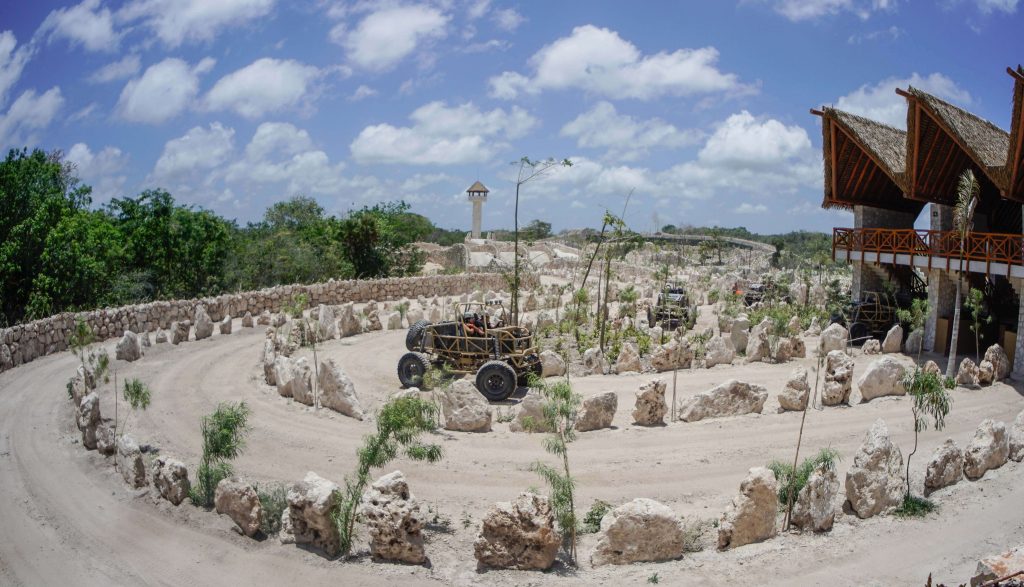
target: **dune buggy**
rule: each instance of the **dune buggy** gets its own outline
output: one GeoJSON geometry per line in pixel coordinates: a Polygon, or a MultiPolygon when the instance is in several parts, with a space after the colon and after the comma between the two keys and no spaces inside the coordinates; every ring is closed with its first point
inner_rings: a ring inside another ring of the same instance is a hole
{"type": "Polygon", "coordinates": [[[682,286],[670,285],[660,292],[656,301],[656,305],[648,309],[648,323],[651,327],[658,325],[673,331],[688,321],[690,313],[689,301],[685,290],[682,286]]]}
{"type": "Polygon", "coordinates": [[[443,368],[452,374],[475,375],[475,383],[478,390],[490,401],[501,401],[512,395],[520,384],[525,383],[530,372],[540,376],[541,368],[539,353],[531,332],[525,327],[511,325],[502,303],[496,300],[483,303],[477,302],[456,304],[456,319],[434,323],[422,320],[410,326],[406,338],[407,353],[400,358],[397,371],[401,384],[406,387],[425,385],[424,378],[431,368],[443,368]]]}

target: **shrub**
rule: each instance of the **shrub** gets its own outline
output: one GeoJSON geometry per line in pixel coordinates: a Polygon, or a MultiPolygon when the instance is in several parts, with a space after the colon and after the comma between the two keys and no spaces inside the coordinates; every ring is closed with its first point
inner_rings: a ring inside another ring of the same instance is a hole
{"type": "Polygon", "coordinates": [[[280,484],[273,484],[265,487],[255,486],[262,510],[262,516],[260,528],[264,535],[269,536],[279,533],[281,529],[281,519],[284,511],[288,506],[286,488],[280,484]]]}
{"type": "Polygon", "coordinates": [[[792,463],[775,460],[768,464],[767,468],[771,470],[778,482],[778,498],[781,509],[789,500],[790,491],[792,492],[794,500],[801,490],[806,484],[810,476],[817,468],[822,467],[828,470],[834,470],[836,461],[840,460],[840,456],[837,450],[830,448],[823,448],[816,455],[804,459],[794,472],[792,463]]]}
{"type": "Polygon", "coordinates": [[[935,503],[927,499],[911,495],[908,492],[904,497],[902,502],[894,512],[894,515],[901,518],[914,517],[922,517],[934,511],[937,507],[935,503]]]}
{"type": "Polygon", "coordinates": [[[251,410],[243,401],[238,404],[223,403],[218,406],[215,412],[203,418],[201,424],[203,443],[203,452],[196,476],[196,485],[192,488],[191,497],[194,504],[208,508],[213,506],[215,489],[219,482],[234,473],[230,461],[240,455],[245,445],[245,436],[248,430],[247,420],[251,410]]]}
{"type": "Polygon", "coordinates": [[[579,532],[584,534],[591,533],[596,533],[600,528],[601,519],[613,508],[611,504],[602,500],[596,500],[585,515],[579,532]]]}

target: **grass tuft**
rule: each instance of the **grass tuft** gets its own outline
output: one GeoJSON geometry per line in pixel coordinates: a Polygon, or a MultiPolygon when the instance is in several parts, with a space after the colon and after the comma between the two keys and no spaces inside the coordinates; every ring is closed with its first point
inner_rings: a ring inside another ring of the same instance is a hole
{"type": "Polygon", "coordinates": [[[923,517],[937,509],[937,505],[930,500],[908,494],[904,498],[899,507],[894,511],[894,515],[900,518],[923,517]]]}

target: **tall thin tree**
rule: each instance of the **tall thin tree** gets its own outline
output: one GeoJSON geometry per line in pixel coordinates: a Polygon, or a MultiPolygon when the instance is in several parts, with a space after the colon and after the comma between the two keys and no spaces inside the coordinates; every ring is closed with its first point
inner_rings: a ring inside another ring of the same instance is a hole
{"type": "Polygon", "coordinates": [[[962,299],[962,277],[964,266],[964,256],[966,245],[970,237],[975,212],[980,195],[980,186],[972,170],[968,169],[961,174],[957,188],[957,199],[954,210],[954,228],[957,233],[959,241],[958,255],[959,259],[959,270],[957,275],[953,322],[951,330],[951,343],[946,372],[946,377],[953,377],[955,372],[962,299]]]}

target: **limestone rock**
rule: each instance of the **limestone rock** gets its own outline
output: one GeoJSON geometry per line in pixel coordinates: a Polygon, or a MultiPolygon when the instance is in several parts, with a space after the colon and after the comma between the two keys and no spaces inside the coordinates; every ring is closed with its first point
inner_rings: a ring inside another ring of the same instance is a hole
{"type": "Polygon", "coordinates": [[[864,342],[862,348],[862,352],[866,355],[875,355],[881,353],[881,346],[880,342],[876,339],[872,338],[864,342]]]}
{"type": "Polygon", "coordinates": [[[904,349],[906,353],[914,355],[920,351],[923,344],[923,330],[913,330],[908,336],[904,345],[904,349]]]}
{"type": "Polygon", "coordinates": [[[337,365],[332,358],[321,362],[318,381],[320,394],[320,402],[322,406],[358,420],[363,420],[364,414],[359,402],[353,382],[341,368],[337,365]]]}
{"type": "Polygon", "coordinates": [[[328,556],[336,556],[340,550],[340,536],[331,514],[339,507],[337,496],[340,490],[338,485],[321,477],[313,472],[308,472],[303,480],[289,488],[287,495],[290,519],[296,544],[305,544],[321,550],[328,556]]]}
{"type": "Polygon", "coordinates": [[[905,367],[897,360],[888,356],[884,356],[872,362],[858,380],[857,384],[862,397],[862,403],[878,397],[887,396],[897,396],[906,394],[906,389],[903,384],[903,380],[905,373],[905,367]]]}
{"type": "Polygon", "coordinates": [[[778,338],[775,342],[774,346],[769,346],[771,360],[776,363],[783,363],[789,361],[793,355],[793,348],[791,339],[787,338],[778,338]]]}
{"type": "Polygon", "coordinates": [[[487,432],[491,431],[492,414],[491,409],[487,401],[479,392],[471,381],[464,379],[460,379],[453,382],[450,387],[440,393],[440,398],[445,421],[445,429],[454,431],[475,432],[487,432]]]}
{"type": "Polygon", "coordinates": [[[1024,409],[1016,417],[1012,425],[1008,438],[1008,458],[1016,462],[1020,462],[1024,461],[1024,409]]]}
{"type": "Polygon", "coordinates": [[[541,377],[563,376],[566,372],[566,365],[562,357],[553,351],[549,350],[545,350],[540,353],[540,358],[542,369],[541,377]]]}
{"type": "Polygon", "coordinates": [[[804,336],[820,336],[821,332],[821,328],[818,322],[818,316],[813,316],[810,324],[808,328],[804,333],[804,336]]]}
{"type": "Polygon", "coordinates": [[[155,333],[154,338],[154,342],[157,344],[168,343],[168,337],[167,332],[162,329],[158,327],[155,333]]]}
{"type": "Polygon", "coordinates": [[[317,323],[317,331],[320,340],[331,340],[338,337],[338,326],[333,307],[325,304],[320,304],[318,308],[317,323]]]}
{"type": "Polygon", "coordinates": [[[848,403],[850,394],[852,390],[852,385],[854,362],[846,353],[840,350],[828,352],[825,363],[825,374],[822,395],[822,404],[831,406],[848,403]]]}
{"type": "Polygon", "coordinates": [[[191,325],[189,320],[180,321],[172,323],[171,328],[171,343],[177,345],[183,342],[188,342],[189,338],[189,333],[191,325]]]}
{"type": "Polygon", "coordinates": [[[735,357],[735,351],[727,344],[723,338],[719,336],[714,336],[706,343],[705,360],[705,367],[710,368],[719,364],[731,364],[735,357]]]}
{"type": "Polygon", "coordinates": [[[263,513],[262,506],[255,488],[250,484],[236,477],[221,479],[215,489],[215,508],[218,514],[228,515],[243,534],[249,537],[255,536],[260,530],[263,513]]]}
{"type": "Polygon", "coordinates": [[[806,345],[803,339],[798,336],[793,336],[788,339],[792,349],[791,354],[792,358],[806,358],[806,345]]]}
{"type": "Polygon", "coordinates": [[[678,414],[680,419],[687,422],[693,422],[708,418],[743,415],[750,413],[760,413],[767,398],[767,391],[764,387],[731,379],[709,390],[697,394],[683,401],[678,414]]]}
{"type": "Polygon", "coordinates": [[[672,338],[668,343],[655,347],[651,354],[651,366],[658,372],[662,372],[671,370],[675,368],[682,369],[689,369],[692,363],[693,353],[687,340],[680,341],[672,338]]]}
{"type": "Polygon", "coordinates": [[[1010,372],[1011,366],[1006,353],[999,344],[993,344],[985,351],[984,359],[993,364],[993,382],[1000,381],[1008,376],[1010,372]]]}
{"type": "Polygon", "coordinates": [[[895,324],[887,333],[882,343],[881,347],[883,353],[899,353],[903,343],[903,329],[901,325],[895,324]]]}
{"type": "Polygon", "coordinates": [[[241,322],[241,326],[244,328],[254,328],[254,321],[253,316],[251,312],[247,311],[243,316],[241,322]]]}
{"type": "Polygon", "coordinates": [[[808,299],[810,304],[817,306],[824,306],[827,301],[827,293],[824,287],[820,284],[815,284],[810,288],[808,299]]]}
{"type": "Polygon", "coordinates": [[[117,441],[116,464],[126,482],[133,488],[140,488],[146,486],[146,469],[143,457],[138,444],[130,434],[123,434],[117,441]]]}
{"type": "Polygon", "coordinates": [[[956,384],[967,387],[978,387],[980,379],[978,366],[969,358],[965,357],[960,364],[956,377],[956,384]]]}
{"type": "Polygon", "coordinates": [[[142,357],[142,345],[138,335],[130,330],[126,330],[116,346],[116,358],[130,362],[134,362],[142,357]]]}
{"type": "Polygon", "coordinates": [[[998,468],[1007,462],[1009,451],[1009,444],[1005,424],[991,419],[987,419],[982,421],[965,451],[964,458],[964,475],[971,480],[980,479],[986,471],[998,468]]]}
{"type": "Polygon", "coordinates": [[[790,319],[787,325],[787,331],[789,335],[793,336],[797,335],[802,331],[799,317],[795,315],[790,319]]]}
{"type": "Polygon", "coordinates": [[[633,342],[627,341],[622,344],[620,352],[616,360],[615,369],[617,373],[634,372],[639,372],[641,369],[641,365],[639,351],[637,344],[633,342]]]}
{"type": "Polygon", "coordinates": [[[752,328],[746,345],[745,352],[747,362],[753,362],[762,361],[771,356],[771,351],[769,343],[769,334],[772,324],[770,318],[765,318],[762,322],[752,328]]]}
{"type": "Polygon", "coordinates": [[[853,463],[846,476],[846,495],[851,507],[859,518],[868,518],[896,507],[901,503],[905,489],[902,473],[903,459],[899,448],[890,441],[887,426],[883,420],[879,419],[872,425],[854,458],[853,463]]]}
{"type": "Polygon", "coordinates": [[[257,324],[263,326],[268,326],[272,324],[272,316],[269,310],[263,310],[257,319],[257,324]]]}
{"type": "Polygon", "coordinates": [[[551,432],[550,428],[546,425],[543,413],[543,407],[544,399],[541,393],[535,389],[530,389],[519,404],[519,409],[515,418],[510,424],[510,431],[515,432],[551,432]]]}
{"type": "Polygon", "coordinates": [[[152,344],[148,330],[139,334],[139,338],[141,345],[142,349],[151,348],[152,344]]]}
{"type": "Polygon", "coordinates": [[[978,367],[977,382],[980,385],[989,385],[993,383],[995,378],[995,368],[992,362],[983,359],[978,367]]]}
{"type": "MultiPolygon", "coordinates": [[[[1007,576],[1024,568],[1024,544],[998,555],[990,556],[980,560],[976,568],[975,575],[971,580],[971,587],[978,587],[983,584],[1007,576]]],[[[1009,587],[1012,583],[1006,582],[1000,584],[1009,587]]]]}
{"type": "Polygon", "coordinates": [[[82,444],[87,449],[92,450],[97,448],[97,431],[101,421],[99,397],[96,392],[91,392],[83,398],[81,404],[78,409],[77,420],[77,425],[82,434],[82,444]]]}
{"type": "Polygon", "coordinates": [[[779,507],[777,495],[777,482],[773,473],[765,467],[754,467],[749,470],[748,475],[740,485],[740,493],[735,496],[720,519],[718,535],[718,548],[723,550],[766,540],[776,534],[776,517],[779,507]]]}
{"type": "Polygon", "coordinates": [[[598,395],[589,397],[584,400],[575,424],[577,431],[591,431],[606,428],[610,428],[617,408],[617,395],[613,392],[606,392],[598,395]]]}
{"type": "Polygon", "coordinates": [[[187,469],[181,461],[165,456],[160,456],[155,459],[152,467],[151,474],[154,486],[162,497],[175,505],[179,505],[188,495],[191,487],[187,469]]]}
{"type": "Polygon", "coordinates": [[[483,519],[480,533],[474,544],[474,555],[481,564],[494,568],[526,570],[545,570],[552,566],[561,544],[561,536],[555,527],[554,514],[547,498],[531,493],[522,493],[513,502],[498,502],[490,508],[483,519]]]}
{"type": "Polygon", "coordinates": [[[195,316],[195,337],[197,341],[210,337],[213,333],[214,325],[204,306],[201,305],[196,307],[195,316]]]}
{"type": "Polygon", "coordinates": [[[297,401],[306,405],[313,405],[312,384],[312,370],[308,360],[304,357],[294,360],[279,355],[275,360],[275,375],[279,394],[283,397],[292,397],[297,401]]]}
{"type": "Polygon", "coordinates": [[[927,492],[933,491],[959,482],[963,478],[964,460],[963,452],[953,439],[948,439],[941,445],[936,447],[927,466],[924,485],[927,492]]]}
{"type": "Polygon", "coordinates": [[[741,314],[733,321],[730,333],[730,340],[735,350],[745,350],[749,341],[750,333],[750,323],[748,318],[745,314],[741,314]]]}
{"type": "Polygon", "coordinates": [[[926,373],[933,373],[941,378],[943,375],[942,371],[936,362],[932,360],[927,360],[921,370],[926,373]]]}
{"type": "Polygon", "coordinates": [[[219,333],[222,335],[230,335],[232,332],[232,317],[228,315],[223,318],[219,324],[219,333]]]}
{"type": "Polygon", "coordinates": [[[666,383],[660,379],[655,379],[642,385],[636,393],[636,401],[632,416],[635,423],[639,425],[650,426],[664,424],[664,417],[668,409],[665,399],[666,383]]]}
{"type": "Polygon", "coordinates": [[[341,306],[339,320],[339,324],[340,336],[345,337],[353,336],[360,333],[362,329],[361,323],[355,313],[353,304],[350,302],[341,306]]]}
{"type": "Polygon", "coordinates": [[[819,348],[820,353],[826,355],[837,350],[841,351],[845,349],[848,337],[848,330],[839,323],[833,323],[823,330],[820,335],[819,348]]]}
{"type": "Polygon", "coordinates": [[[113,420],[104,419],[98,427],[96,434],[96,449],[99,453],[110,456],[116,454],[116,441],[113,420]]]}
{"type": "Polygon", "coordinates": [[[679,519],[669,507],[651,499],[637,498],[610,511],[602,518],[597,544],[591,556],[591,565],[598,566],[609,564],[623,565],[638,562],[652,562],[679,559],[684,553],[684,532],[679,519]]]}
{"type": "Polygon", "coordinates": [[[362,497],[360,512],[364,519],[370,535],[370,547],[372,556],[378,559],[403,562],[413,564],[423,564],[426,560],[422,531],[424,523],[419,507],[415,500],[401,471],[395,471],[378,479],[362,497]]]}
{"type": "Polygon", "coordinates": [[[608,374],[610,370],[610,365],[601,350],[595,347],[586,350],[582,357],[584,375],[601,375],[608,374]]]}
{"type": "Polygon", "coordinates": [[[543,310],[538,313],[536,319],[536,327],[537,331],[542,331],[547,328],[555,326],[555,319],[553,313],[547,310],[543,310]]]}
{"type": "Polygon", "coordinates": [[[811,473],[807,482],[798,494],[794,503],[790,522],[806,531],[823,532],[831,530],[835,515],[835,500],[839,490],[839,482],[834,469],[819,467],[811,473]]]}
{"type": "Polygon", "coordinates": [[[809,399],[810,387],[808,381],[808,374],[806,368],[801,366],[795,368],[791,373],[788,381],[778,397],[780,407],[780,411],[803,411],[806,407],[809,399]]]}
{"type": "Polygon", "coordinates": [[[275,363],[277,358],[274,343],[272,339],[266,339],[264,343],[262,362],[265,380],[268,385],[276,386],[277,384],[275,363]]]}

